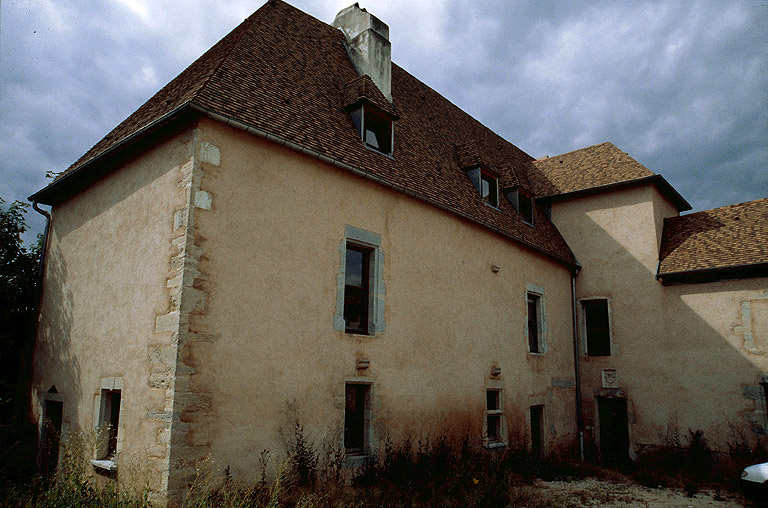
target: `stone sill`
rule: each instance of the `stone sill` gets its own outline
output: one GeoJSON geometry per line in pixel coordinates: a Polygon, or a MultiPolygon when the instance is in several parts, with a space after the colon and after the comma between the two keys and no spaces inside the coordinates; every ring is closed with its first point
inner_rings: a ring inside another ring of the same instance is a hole
{"type": "Polygon", "coordinates": [[[96,468],[107,471],[112,472],[117,471],[117,463],[113,460],[103,459],[99,460],[95,459],[90,460],[90,464],[96,468]]]}

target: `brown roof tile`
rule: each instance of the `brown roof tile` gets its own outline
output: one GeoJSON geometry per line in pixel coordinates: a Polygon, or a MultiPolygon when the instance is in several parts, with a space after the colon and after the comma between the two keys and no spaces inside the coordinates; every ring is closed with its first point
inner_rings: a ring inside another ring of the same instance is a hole
{"type": "Polygon", "coordinates": [[[756,265],[768,263],[768,198],[665,219],[660,254],[659,274],[716,269],[746,265],[756,265]]]}
{"type": "Polygon", "coordinates": [[[536,169],[529,174],[535,195],[542,197],[578,191],[582,190],[655,175],[654,173],[608,141],[600,144],[559,155],[536,160],[533,164],[536,169]]]}
{"type": "Polygon", "coordinates": [[[347,108],[359,102],[364,100],[373,104],[383,111],[394,117],[397,116],[392,104],[390,104],[368,74],[355,78],[344,86],[344,107],[347,108]]]}
{"type": "MultiPolygon", "coordinates": [[[[365,147],[344,107],[347,85],[360,79],[344,48],[345,39],[342,32],[279,0],[270,0],[148,101],[98,143],[64,173],[89,169],[88,161],[108,150],[146,126],[188,103],[249,126],[283,138],[310,150],[361,170],[432,204],[467,218],[570,265],[575,265],[574,256],[560,234],[548,219],[536,209],[533,228],[524,223],[506,200],[501,199],[500,210],[492,209],[483,202],[457,161],[455,146],[472,139],[486,165],[504,179],[520,179],[531,167],[531,157],[496,134],[398,66],[392,64],[392,96],[399,118],[394,124],[393,156],[389,157],[365,147]]],[[[45,188],[34,196],[42,198],[49,189],[45,188]]]]}

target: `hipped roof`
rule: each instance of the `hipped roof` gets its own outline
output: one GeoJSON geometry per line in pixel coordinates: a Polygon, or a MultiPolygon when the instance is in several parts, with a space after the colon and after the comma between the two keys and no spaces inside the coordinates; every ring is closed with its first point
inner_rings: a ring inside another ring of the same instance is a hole
{"type": "Polygon", "coordinates": [[[649,183],[653,185],[675,205],[679,211],[691,210],[691,206],[687,202],[667,181],[609,142],[603,143],[555,156],[534,160],[535,169],[529,175],[535,193],[538,197],[554,201],[566,199],[580,195],[602,192],[620,187],[649,183]]]}
{"type": "MultiPolygon", "coordinates": [[[[457,160],[456,145],[472,140],[481,152],[484,163],[504,180],[518,180],[530,170],[533,158],[486,127],[400,67],[392,64],[392,99],[398,119],[394,123],[393,158],[365,147],[344,106],[349,97],[350,84],[359,78],[345,48],[345,37],[341,31],[279,0],[270,0],[138,109],[46,187],[30,198],[53,205],[79,189],[72,183],[120,151],[131,149],[136,136],[185,111],[207,112],[219,118],[269,134],[318,157],[331,159],[343,167],[350,167],[396,189],[487,228],[574,268],[578,264],[560,233],[545,216],[535,209],[534,228],[524,223],[506,200],[501,199],[498,211],[483,202],[457,160]]],[[[364,79],[364,92],[370,95],[371,83],[364,79]]]]}

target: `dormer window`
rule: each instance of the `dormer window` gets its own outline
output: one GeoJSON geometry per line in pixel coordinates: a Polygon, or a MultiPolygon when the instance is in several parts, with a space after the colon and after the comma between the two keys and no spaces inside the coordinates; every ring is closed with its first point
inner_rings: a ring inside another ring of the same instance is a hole
{"type": "Polygon", "coordinates": [[[359,107],[350,111],[350,114],[355,125],[366,145],[371,148],[387,155],[392,155],[393,134],[392,119],[387,115],[380,112],[372,106],[362,103],[359,107]]]}
{"type": "Polygon", "coordinates": [[[505,194],[508,200],[512,205],[523,221],[533,226],[533,201],[530,195],[516,187],[504,189],[505,194]]]}
{"type": "Polygon", "coordinates": [[[487,203],[494,208],[498,208],[498,181],[497,177],[480,166],[479,166],[466,170],[468,176],[479,193],[483,201],[487,203]]]}

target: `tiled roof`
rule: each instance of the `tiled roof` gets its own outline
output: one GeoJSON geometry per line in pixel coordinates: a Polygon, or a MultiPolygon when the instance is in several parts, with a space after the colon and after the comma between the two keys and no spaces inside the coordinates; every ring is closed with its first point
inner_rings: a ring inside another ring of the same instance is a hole
{"type": "MultiPolygon", "coordinates": [[[[86,172],[99,165],[88,162],[112,149],[127,147],[137,131],[188,105],[210,112],[289,141],[322,156],[352,167],[422,200],[479,224],[572,266],[576,263],[573,254],[560,234],[548,219],[536,209],[534,218],[535,228],[525,224],[506,200],[501,200],[498,211],[486,205],[457,161],[455,145],[474,139],[485,164],[503,180],[527,173],[533,159],[514,145],[506,141],[398,66],[392,64],[392,98],[399,119],[395,121],[393,155],[389,157],[365,147],[345,107],[345,92],[358,75],[346,52],[343,32],[279,0],[270,0],[137,110],[63,173],[86,172]]],[[[54,190],[62,176],[32,197],[41,201],[55,194],[54,190]]]]}
{"type": "Polygon", "coordinates": [[[768,263],[768,198],[665,219],[660,254],[659,275],[705,270],[721,269],[746,265],[759,265],[768,263]]]}
{"type": "Polygon", "coordinates": [[[395,117],[397,116],[393,107],[368,75],[363,75],[356,78],[344,86],[344,107],[346,108],[363,100],[366,100],[385,112],[395,117]]]}
{"type": "Polygon", "coordinates": [[[534,165],[536,170],[531,173],[530,178],[536,196],[548,196],[572,192],[655,175],[654,173],[608,141],[600,144],[559,155],[535,160],[534,165]]]}

